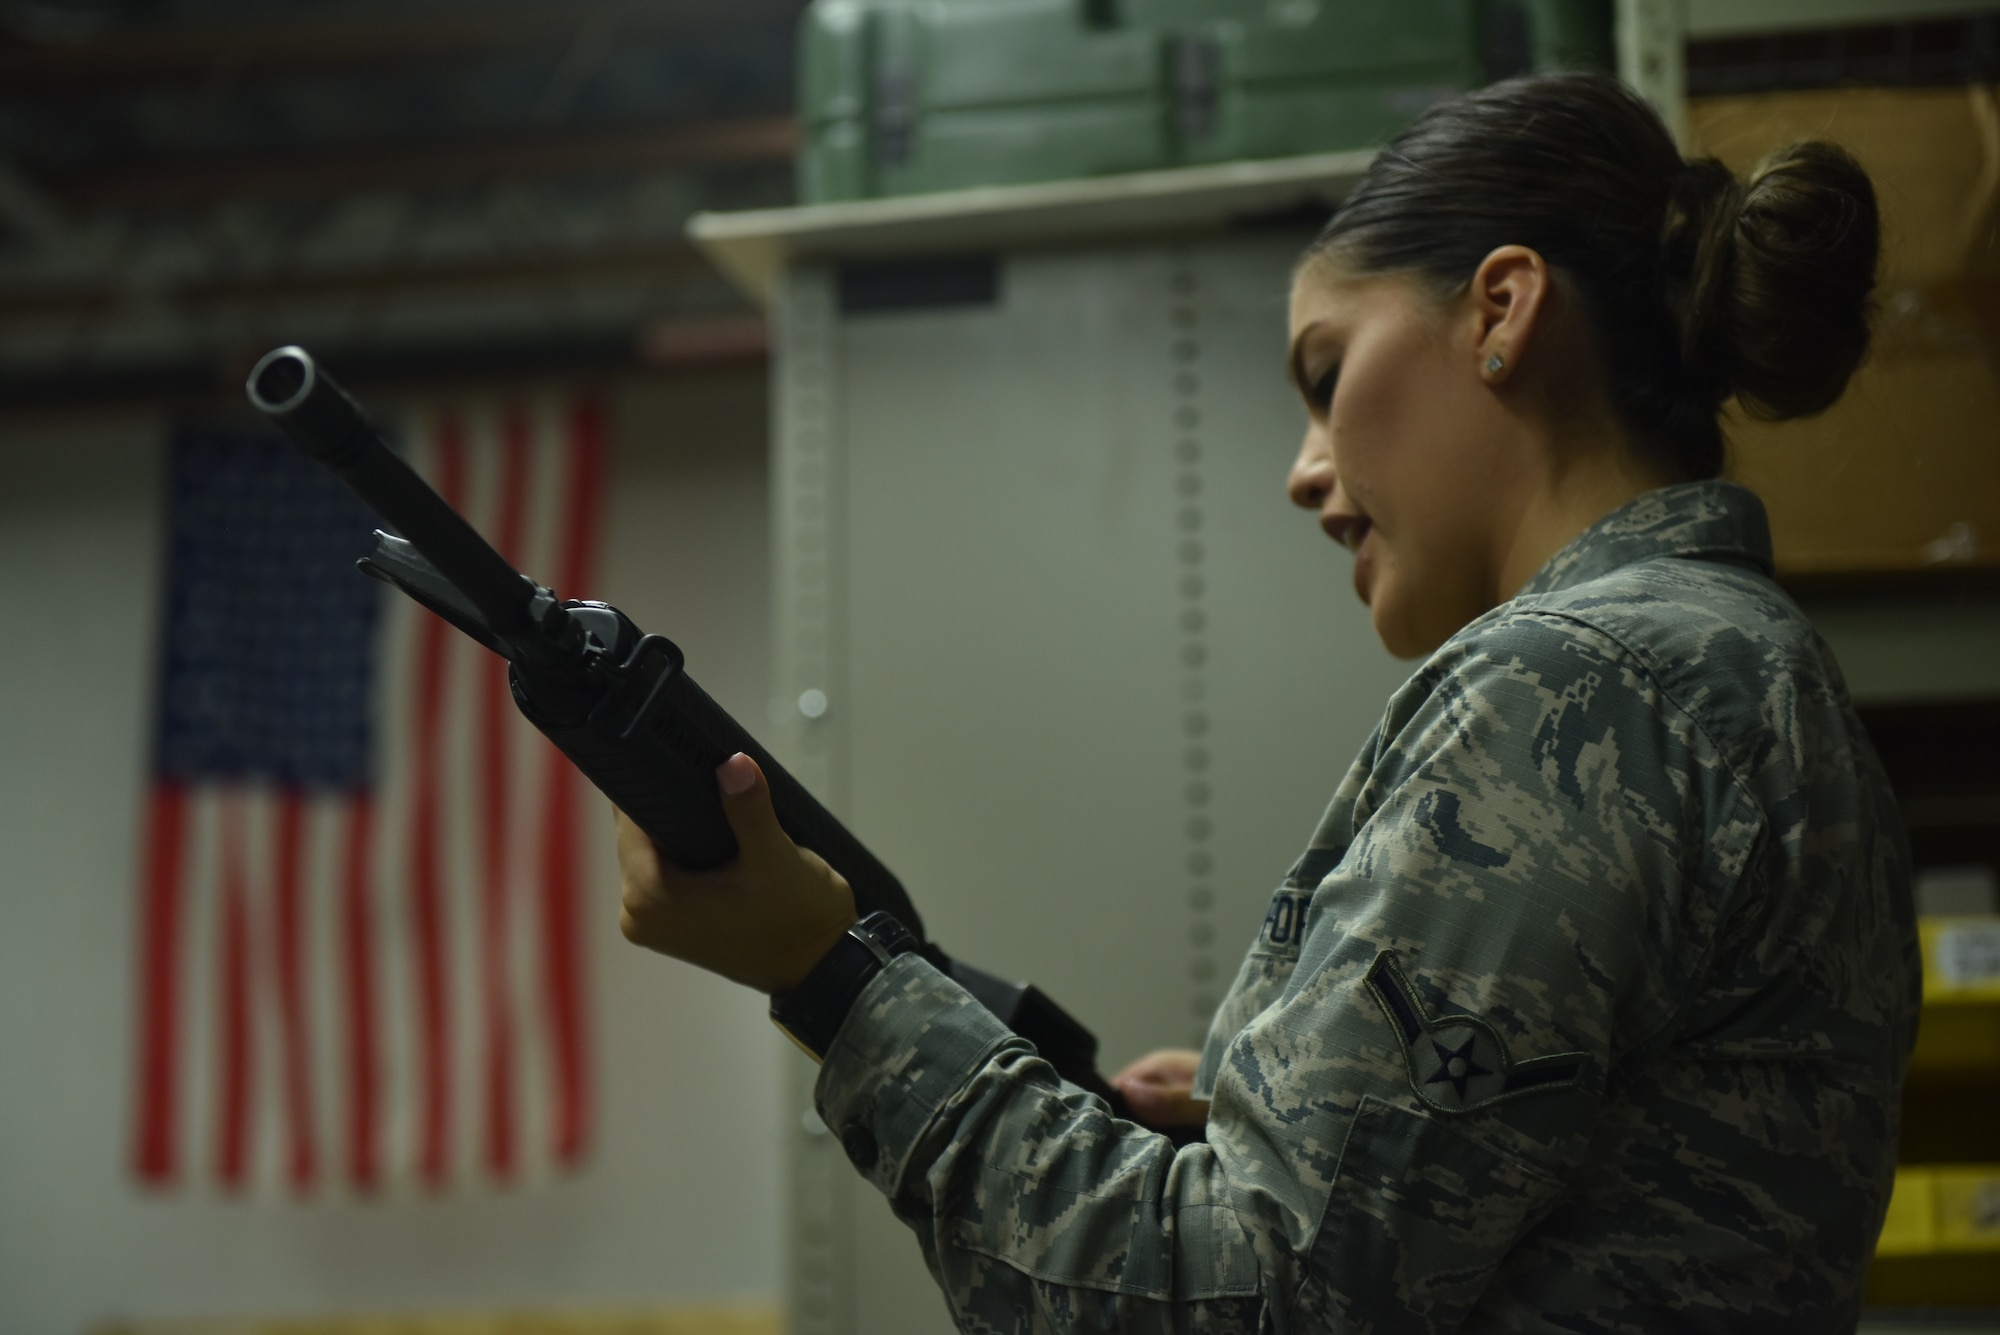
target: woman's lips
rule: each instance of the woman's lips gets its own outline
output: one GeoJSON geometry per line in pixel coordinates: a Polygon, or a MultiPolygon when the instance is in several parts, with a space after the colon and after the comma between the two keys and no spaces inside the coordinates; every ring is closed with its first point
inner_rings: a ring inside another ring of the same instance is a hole
{"type": "Polygon", "coordinates": [[[1357,552],[1372,524],[1366,516],[1350,513],[1322,514],[1321,527],[1331,539],[1353,551],[1357,552]]]}
{"type": "Polygon", "coordinates": [[[1356,512],[1322,515],[1322,528],[1333,539],[1350,550],[1356,556],[1353,578],[1357,595],[1365,605],[1368,601],[1374,563],[1369,541],[1372,534],[1372,521],[1366,516],[1356,512]]]}

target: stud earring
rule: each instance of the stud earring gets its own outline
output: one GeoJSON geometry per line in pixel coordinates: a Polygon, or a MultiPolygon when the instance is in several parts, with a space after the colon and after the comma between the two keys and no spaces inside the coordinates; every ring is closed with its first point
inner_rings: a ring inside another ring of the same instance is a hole
{"type": "Polygon", "coordinates": [[[1490,356],[1485,365],[1486,371],[1490,374],[1499,372],[1504,366],[1504,360],[1498,353],[1490,356]]]}

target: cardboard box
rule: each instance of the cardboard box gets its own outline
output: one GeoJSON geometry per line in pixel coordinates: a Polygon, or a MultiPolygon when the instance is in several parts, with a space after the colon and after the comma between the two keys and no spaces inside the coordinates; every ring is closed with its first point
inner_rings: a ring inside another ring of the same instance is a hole
{"type": "Polygon", "coordinates": [[[1856,88],[1704,98],[1689,104],[1691,155],[1713,154],[1741,172],[1775,147],[1806,137],[1830,138],[1852,151],[1874,179],[1883,217],[1884,251],[1874,349],[1841,401],[1820,417],[1779,424],[1752,421],[1732,407],[1724,423],[1731,442],[1731,475],[1761,493],[1769,507],[1781,575],[1819,582],[1887,575],[2000,575],[2000,88],[1977,86],[1916,89],[1856,88]]]}

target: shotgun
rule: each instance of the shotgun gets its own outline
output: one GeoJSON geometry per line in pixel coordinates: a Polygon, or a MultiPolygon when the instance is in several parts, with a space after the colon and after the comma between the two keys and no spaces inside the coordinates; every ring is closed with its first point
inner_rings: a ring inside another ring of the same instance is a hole
{"type": "Polygon", "coordinates": [[[403,536],[377,531],[374,551],[357,563],[363,572],[386,581],[507,661],[511,694],[520,712],[648,835],[666,860],[693,871],[722,865],[738,853],[714,783],[715,768],[738,750],[752,756],[766,777],[778,819],[794,842],[820,855],[849,882],[861,917],[879,909],[891,913],[922,942],[922,954],[1039,1051],[1066,1080],[1106,1099],[1119,1116],[1130,1115],[1123,1097],[1096,1073],[1096,1037],[1032,985],[1010,982],[956,960],[929,941],[913,903],[897,878],[686,673],[683,651],[664,636],[644,633],[621,611],[603,602],[564,598],[515,569],[393,451],[357,403],[299,346],[273,349],[256,363],[247,382],[248,399],[304,452],[336,475],[403,536]]]}

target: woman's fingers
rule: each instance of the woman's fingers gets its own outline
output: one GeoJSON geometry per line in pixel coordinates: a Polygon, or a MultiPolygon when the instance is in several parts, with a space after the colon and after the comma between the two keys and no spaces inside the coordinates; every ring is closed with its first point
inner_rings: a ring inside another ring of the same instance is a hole
{"type": "Polygon", "coordinates": [[[1210,1103],[1193,1098],[1191,1087],[1173,1087],[1132,1084],[1122,1088],[1135,1120],[1156,1129],[1205,1125],[1210,1103]]]}
{"type": "Polygon", "coordinates": [[[741,849],[754,856],[781,842],[790,843],[775,813],[767,782],[753,759],[744,753],[736,753],[716,770],[718,788],[725,815],[741,849]]]}
{"type": "Polygon", "coordinates": [[[739,856],[722,866],[694,872],[663,861],[646,833],[621,813],[617,818],[617,844],[622,881],[620,928],[627,940],[771,993],[795,986],[856,919],[852,889],[819,856],[796,846],[785,833],[773,809],[768,785],[752,759],[737,753],[717,769],[716,780],[725,815],[739,845],[739,856]]]}
{"type": "Polygon", "coordinates": [[[1112,1078],[1112,1084],[1122,1087],[1129,1082],[1138,1082],[1151,1085],[1185,1085],[1191,1088],[1199,1062],[1199,1052],[1185,1049],[1164,1049],[1154,1051],[1134,1061],[1112,1078]]]}
{"type": "Polygon", "coordinates": [[[636,944],[644,944],[641,916],[647,903],[660,889],[661,869],[656,849],[650,838],[621,810],[614,807],[617,858],[621,874],[621,901],[620,930],[626,939],[636,944]]]}
{"type": "Polygon", "coordinates": [[[1183,1049],[1165,1049],[1146,1054],[1119,1072],[1111,1082],[1124,1096],[1136,1120],[1157,1129],[1200,1126],[1206,1123],[1209,1103],[1193,1097],[1194,1076],[1199,1064],[1199,1053],[1183,1049]]]}

